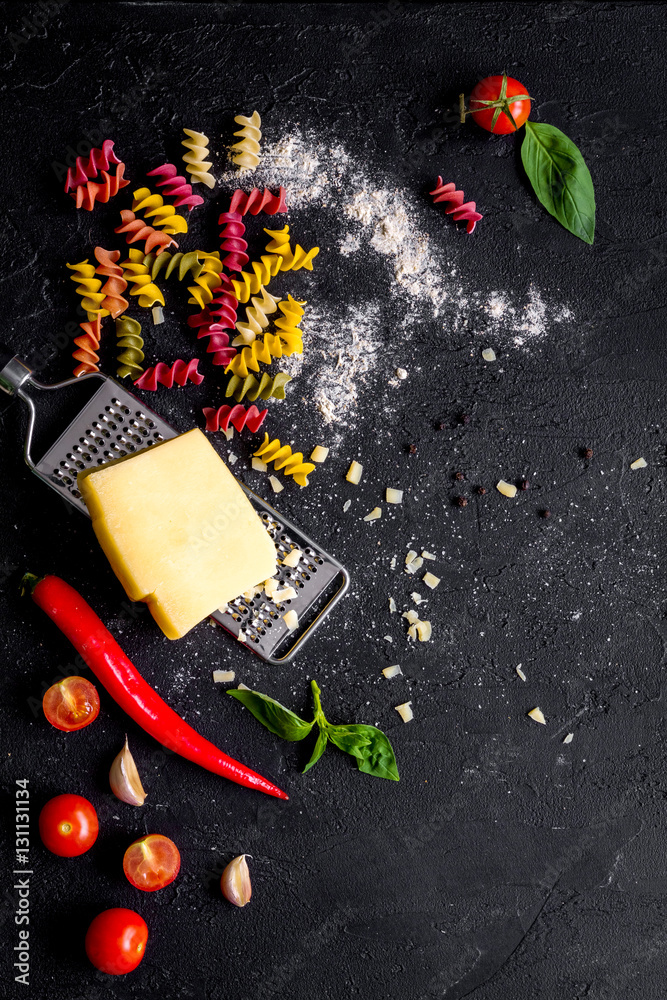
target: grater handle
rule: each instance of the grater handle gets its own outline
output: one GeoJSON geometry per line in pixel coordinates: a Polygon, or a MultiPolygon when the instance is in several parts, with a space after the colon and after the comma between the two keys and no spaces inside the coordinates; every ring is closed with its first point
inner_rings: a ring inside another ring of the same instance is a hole
{"type": "Polygon", "coordinates": [[[16,356],[8,353],[6,348],[0,344],[0,389],[12,397],[17,394],[24,382],[28,380],[32,374],[32,370],[16,356]]]}

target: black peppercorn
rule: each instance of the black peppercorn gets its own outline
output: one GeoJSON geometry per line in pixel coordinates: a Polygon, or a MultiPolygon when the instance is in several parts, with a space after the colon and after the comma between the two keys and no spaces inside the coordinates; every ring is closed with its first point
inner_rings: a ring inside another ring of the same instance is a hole
{"type": "Polygon", "coordinates": [[[477,493],[480,495],[486,495],[487,491],[486,487],[481,486],[477,488],[477,493]]]}
{"type": "Polygon", "coordinates": [[[409,454],[416,454],[417,452],[417,446],[413,443],[408,446],[408,450],[409,454]]]}
{"type": "Polygon", "coordinates": [[[458,481],[462,481],[465,480],[465,474],[459,471],[454,474],[454,479],[458,481]]]}
{"type": "Polygon", "coordinates": [[[456,506],[461,507],[466,507],[468,503],[468,501],[466,497],[460,496],[455,499],[456,506]]]}
{"type": "Polygon", "coordinates": [[[458,416],[459,423],[463,425],[467,425],[470,421],[470,416],[467,414],[463,413],[458,416]]]}
{"type": "Polygon", "coordinates": [[[445,430],[447,426],[445,422],[441,421],[436,424],[436,429],[440,431],[441,431],[445,430]]]}
{"type": "Polygon", "coordinates": [[[546,519],[550,517],[552,512],[548,509],[544,509],[539,512],[541,517],[546,519]]]}
{"type": "Polygon", "coordinates": [[[530,483],[528,479],[525,478],[520,481],[519,488],[523,491],[525,491],[529,489],[530,485],[530,483]]]}
{"type": "Polygon", "coordinates": [[[591,459],[593,456],[593,449],[589,448],[584,448],[582,451],[582,456],[586,459],[591,459]]]}

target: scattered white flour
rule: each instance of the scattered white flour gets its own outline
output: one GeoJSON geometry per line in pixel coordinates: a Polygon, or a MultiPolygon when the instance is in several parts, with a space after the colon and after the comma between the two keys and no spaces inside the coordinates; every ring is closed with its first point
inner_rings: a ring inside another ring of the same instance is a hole
{"type": "MultiPolygon", "coordinates": [[[[283,360],[280,367],[294,377],[303,371],[313,389],[315,405],[325,424],[346,426],[358,403],[363,386],[393,373],[396,366],[396,338],[409,339],[410,328],[439,318],[451,332],[467,329],[475,336],[483,335],[489,343],[509,343],[524,350],[546,338],[554,324],[573,320],[572,312],[561,304],[550,305],[533,285],[529,289],[525,302],[519,303],[509,291],[480,292],[467,288],[457,266],[457,240],[466,239],[442,213],[436,213],[418,192],[381,184],[365,164],[348,153],[343,146],[326,142],[320,135],[297,128],[273,143],[266,128],[259,168],[252,174],[227,169],[220,179],[226,187],[285,187],[290,211],[289,222],[295,241],[299,241],[299,210],[312,206],[327,211],[322,223],[321,252],[314,264],[312,287],[302,326],[307,353],[283,360]],[[341,266],[352,274],[358,260],[368,272],[377,260],[378,278],[369,272],[367,295],[356,291],[354,303],[344,294],[338,300],[317,303],[317,271],[337,249],[341,266]],[[384,323],[387,265],[391,279],[390,294],[402,298],[401,319],[396,327],[396,305],[391,305],[384,323]],[[433,227],[441,235],[435,244],[423,227],[433,227]]],[[[471,239],[484,239],[481,230],[471,239]]],[[[249,232],[257,230],[249,219],[249,232]]]]}

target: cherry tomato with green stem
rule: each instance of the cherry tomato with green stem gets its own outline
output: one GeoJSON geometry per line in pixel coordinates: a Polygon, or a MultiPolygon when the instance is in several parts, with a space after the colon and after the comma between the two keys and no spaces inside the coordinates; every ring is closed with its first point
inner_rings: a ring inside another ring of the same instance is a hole
{"type": "Polygon", "coordinates": [[[99,827],[97,814],[93,804],[83,797],[73,794],[61,794],[49,800],[42,809],[39,818],[39,833],[45,847],[54,854],[63,857],[75,857],[81,855],[90,849],[97,839],[99,827]]]}
{"type": "Polygon", "coordinates": [[[95,917],[88,928],[85,940],[85,950],[90,961],[98,970],[110,975],[122,975],[134,970],[143,959],[148,936],[148,928],[142,917],[134,911],[124,908],[112,908],[101,912],[95,917]]]}
{"type": "Polygon", "coordinates": [[[43,710],[48,721],[56,728],[62,731],[69,732],[84,728],[96,719],[100,710],[100,699],[95,686],[85,678],[77,676],[70,676],[50,687],[43,696],[43,710]]]}
{"type": "Polygon", "coordinates": [[[471,92],[469,100],[469,113],[477,125],[494,134],[509,134],[518,130],[528,118],[531,110],[531,99],[525,87],[519,81],[504,74],[487,77],[478,82],[471,92]]]}

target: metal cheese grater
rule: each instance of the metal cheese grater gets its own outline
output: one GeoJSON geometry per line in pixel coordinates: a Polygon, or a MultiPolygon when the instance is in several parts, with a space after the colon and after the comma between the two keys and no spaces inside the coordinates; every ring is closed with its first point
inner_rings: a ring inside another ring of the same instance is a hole
{"type": "MultiPolygon", "coordinates": [[[[30,409],[24,452],[25,460],[31,470],[62,497],[87,516],[88,512],[77,486],[78,472],[142,450],[159,442],[176,436],[179,432],[113,379],[101,373],[93,373],[47,385],[36,380],[31,369],[17,357],[0,359],[0,388],[9,395],[19,397],[30,409]],[[87,397],[60,413],[60,428],[48,428],[42,456],[36,462],[32,455],[37,429],[37,400],[48,406],[60,393],[63,397],[68,390],[87,397]]],[[[237,638],[243,631],[246,646],[267,662],[284,663],[290,659],[348,589],[349,575],[340,563],[241,483],[242,488],[264,523],[276,546],[279,562],[291,549],[298,548],[303,554],[296,569],[280,565],[277,575],[281,585],[291,585],[297,592],[297,597],[280,605],[261,595],[250,600],[240,597],[231,602],[225,611],[216,611],[211,618],[237,638]],[[291,608],[298,614],[298,629],[290,633],[282,616],[291,608]]]]}

